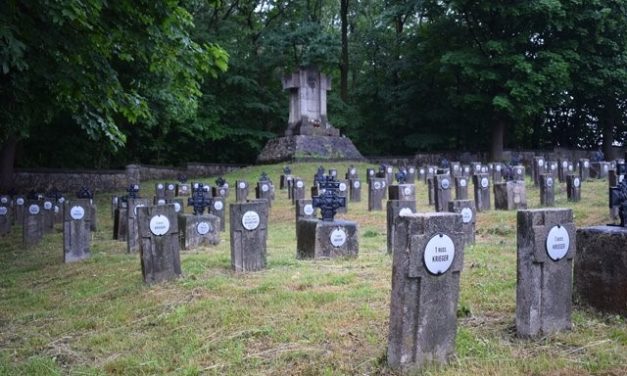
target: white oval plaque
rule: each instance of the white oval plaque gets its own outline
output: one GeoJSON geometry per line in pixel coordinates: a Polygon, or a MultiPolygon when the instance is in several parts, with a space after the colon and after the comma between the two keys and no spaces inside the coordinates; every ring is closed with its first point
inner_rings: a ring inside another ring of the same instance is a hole
{"type": "Polygon", "coordinates": [[[226,192],[226,190],[224,189],[220,189],[219,193],[220,193],[221,196],[225,196],[226,192]]]}
{"type": "Polygon", "coordinates": [[[419,172],[422,176],[425,172],[425,170],[424,169],[420,169],[419,172]]]}
{"type": "Polygon", "coordinates": [[[48,201],[45,201],[43,206],[45,210],[51,210],[52,208],[52,202],[48,201]]]}
{"type": "Polygon", "coordinates": [[[411,174],[415,173],[415,169],[412,167],[409,168],[409,173],[411,174]]]}
{"type": "Polygon", "coordinates": [[[553,179],[549,177],[548,179],[547,177],[546,183],[547,187],[552,187],[553,185],[553,179]]]}
{"type": "Polygon", "coordinates": [[[72,219],[76,220],[80,220],[84,217],[85,211],[83,207],[79,206],[73,206],[70,210],[70,215],[72,219]]]}
{"type": "Polygon", "coordinates": [[[165,189],[164,188],[163,184],[158,184],[157,187],[158,191],[159,190],[165,189]]]}
{"type": "Polygon", "coordinates": [[[557,165],[555,164],[551,164],[550,168],[552,169],[550,170],[555,170],[557,169],[557,165]]]}
{"type": "Polygon", "coordinates": [[[64,197],[60,197],[58,200],[58,202],[62,204],[63,203],[65,202],[65,198],[64,197]]]}
{"type": "Polygon", "coordinates": [[[24,205],[24,200],[23,198],[19,198],[16,200],[16,204],[22,206],[20,205],[24,205]]]}
{"type": "Polygon", "coordinates": [[[182,208],[180,203],[175,201],[174,203],[173,201],[175,212],[177,213],[181,211],[181,207],[182,208]]]}
{"type": "Polygon", "coordinates": [[[1,206],[0,207],[0,216],[4,216],[6,215],[8,211],[7,207],[1,206]]]}
{"type": "Polygon", "coordinates": [[[496,171],[499,172],[501,171],[502,167],[500,164],[497,164],[495,167],[496,171]]]}
{"type": "Polygon", "coordinates": [[[167,233],[170,227],[170,223],[169,219],[165,216],[160,214],[152,217],[149,224],[151,232],[155,235],[161,236],[167,233]]]}
{"type": "Polygon", "coordinates": [[[28,210],[30,214],[35,215],[39,214],[40,210],[39,206],[35,204],[31,204],[33,205],[30,205],[28,210]]]}
{"type": "Polygon", "coordinates": [[[460,179],[459,184],[462,187],[466,187],[467,185],[467,180],[465,179],[460,179]]]}
{"type": "Polygon", "coordinates": [[[465,173],[469,173],[470,172],[470,168],[466,166],[465,168],[464,166],[464,169],[465,173]]]}
{"type": "Polygon", "coordinates": [[[138,208],[143,207],[145,207],[145,205],[140,203],[136,205],[133,211],[136,217],[138,214],[138,208]]]}
{"type": "Polygon", "coordinates": [[[353,187],[356,188],[360,188],[360,183],[359,181],[355,181],[353,184],[353,187]]]}
{"type": "Polygon", "coordinates": [[[187,185],[183,185],[179,188],[181,188],[181,191],[186,192],[188,188],[187,185]]]}
{"type": "Polygon", "coordinates": [[[203,221],[203,222],[198,223],[196,228],[199,235],[205,235],[211,231],[211,227],[212,227],[210,223],[206,222],[203,221]]]}
{"type": "Polygon", "coordinates": [[[300,180],[298,182],[297,180],[296,187],[299,188],[303,188],[304,186],[304,182],[300,180]]]}
{"type": "Polygon", "coordinates": [[[471,209],[466,207],[461,210],[462,219],[463,223],[470,223],[472,220],[473,214],[471,209]]]}
{"type": "Polygon", "coordinates": [[[345,183],[340,183],[339,186],[339,191],[341,192],[345,192],[347,189],[347,187],[345,183]]]}
{"type": "Polygon", "coordinates": [[[8,198],[6,197],[2,197],[1,199],[0,197],[0,201],[3,205],[4,204],[8,203],[8,198]]]}
{"type": "Polygon", "coordinates": [[[589,161],[584,161],[584,168],[589,168],[589,161]]]}
{"type": "Polygon", "coordinates": [[[374,189],[379,190],[377,189],[381,189],[381,183],[379,181],[375,181],[377,182],[374,182],[374,189]]]}
{"type": "Polygon", "coordinates": [[[424,260],[425,266],[429,272],[436,275],[440,275],[448,271],[453,261],[455,254],[455,248],[452,240],[448,235],[442,234],[436,234],[430,239],[425,248],[424,253],[424,260]]]}
{"type": "Polygon", "coordinates": [[[387,173],[391,174],[393,172],[393,168],[392,167],[388,167],[387,169],[387,173]]]}
{"type": "Polygon", "coordinates": [[[518,175],[522,175],[522,169],[520,168],[519,167],[516,171],[516,172],[518,175]]]}
{"type": "Polygon", "coordinates": [[[223,202],[221,201],[215,201],[213,206],[215,210],[219,211],[223,210],[224,206],[223,202]]]}
{"type": "Polygon", "coordinates": [[[403,194],[406,196],[410,196],[412,193],[412,191],[410,187],[405,187],[403,190],[403,194]]]}
{"type": "Polygon", "coordinates": [[[241,189],[245,189],[246,187],[246,183],[244,182],[239,182],[238,186],[240,190],[241,189]]]}
{"type": "Polygon", "coordinates": [[[260,218],[258,213],[254,211],[248,211],[243,214],[242,219],[242,224],[245,229],[250,230],[254,230],[259,226],[260,222],[260,218]]]}
{"type": "Polygon", "coordinates": [[[369,175],[372,176],[374,175],[374,170],[370,169],[369,171],[369,175]]]}
{"type": "Polygon", "coordinates": [[[347,238],[345,230],[341,228],[337,228],[331,232],[330,239],[331,244],[335,247],[339,247],[343,246],[346,242],[346,238],[347,238]]]}
{"type": "Polygon", "coordinates": [[[267,192],[269,190],[269,186],[267,184],[263,184],[262,186],[261,184],[261,191],[263,192],[267,192]]]}
{"type": "Polygon", "coordinates": [[[562,163],[562,167],[565,168],[569,167],[568,166],[568,162],[567,161],[563,161],[562,163]]]}
{"type": "Polygon", "coordinates": [[[450,183],[449,179],[443,179],[441,182],[441,188],[444,189],[449,189],[450,185],[450,183]]]}
{"type": "Polygon", "coordinates": [[[569,235],[567,231],[563,226],[558,225],[553,227],[552,227],[548,234],[546,241],[546,248],[548,256],[554,261],[558,261],[564,257],[568,251],[570,244],[569,239],[569,235]]]}
{"type": "Polygon", "coordinates": [[[167,202],[163,199],[160,199],[157,201],[157,205],[165,205],[166,203],[167,202]]]}
{"type": "Polygon", "coordinates": [[[173,184],[169,184],[168,186],[168,190],[174,190],[174,188],[175,188],[173,184]]]}
{"type": "Polygon", "coordinates": [[[573,179],[573,185],[576,189],[577,188],[580,186],[580,180],[577,176],[577,178],[573,179]]]}
{"type": "Polygon", "coordinates": [[[537,163],[540,167],[544,166],[544,162],[541,158],[540,161],[539,159],[537,163]]]}
{"type": "Polygon", "coordinates": [[[481,171],[482,173],[486,173],[488,170],[488,168],[484,166],[482,168],[481,166],[481,171]]]}
{"type": "Polygon", "coordinates": [[[604,171],[607,172],[608,170],[608,166],[606,163],[604,166],[604,171]]]}
{"type": "Polygon", "coordinates": [[[428,171],[431,175],[434,171],[434,169],[430,167],[428,170],[428,171]]]}
{"type": "Polygon", "coordinates": [[[482,188],[487,188],[489,185],[489,181],[487,177],[483,177],[481,180],[480,184],[482,188]]]}
{"type": "Polygon", "coordinates": [[[312,205],[311,204],[307,204],[303,209],[304,214],[309,216],[314,214],[314,209],[312,205]]]}
{"type": "Polygon", "coordinates": [[[351,175],[355,175],[356,173],[356,169],[352,168],[354,169],[350,169],[349,174],[351,175]]]}
{"type": "Polygon", "coordinates": [[[399,211],[399,215],[401,216],[405,216],[412,215],[413,213],[411,209],[407,208],[403,208],[399,211]]]}

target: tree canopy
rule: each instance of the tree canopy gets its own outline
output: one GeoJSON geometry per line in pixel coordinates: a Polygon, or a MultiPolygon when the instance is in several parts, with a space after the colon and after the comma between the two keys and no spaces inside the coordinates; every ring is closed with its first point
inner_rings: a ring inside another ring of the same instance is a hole
{"type": "Polygon", "coordinates": [[[596,149],[602,144],[624,143],[627,136],[627,4],[620,0],[533,0],[522,2],[451,0],[437,1],[375,0],[273,0],[49,1],[39,0],[27,2],[9,0],[0,5],[0,141],[20,140],[17,149],[19,166],[118,166],[132,161],[173,164],[188,161],[252,162],[267,140],[283,133],[287,125],[288,100],[280,85],[280,76],[302,65],[315,64],[332,77],[336,86],[329,96],[329,121],[349,136],[364,154],[410,154],[420,151],[452,149],[487,150],[498,160],[502,148],[540,148],[555,145],[596,149]],[[48,142],[56,132],[66,136],[55,145],[48,142]]]}

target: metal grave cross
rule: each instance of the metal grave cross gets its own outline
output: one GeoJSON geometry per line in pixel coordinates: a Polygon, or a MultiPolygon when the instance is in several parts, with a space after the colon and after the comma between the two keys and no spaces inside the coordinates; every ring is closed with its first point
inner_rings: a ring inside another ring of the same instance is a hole
{"type": "Polygon", "coordinates": [[[337,209],[342,208],[346,206],[346,197],[342,197],[338,195],[340,182],[336,180],[334,176],[324,176],[322,180],[319,181],[320,191],[320,195],[312,197],[312,206],[315,208],[320,208],[323,221],[333,221],[337,211],[337,209]]]}
{"type": "Polygon", "coordinates": [[[188,206],[193,206],[193,215],[203,215],[205,208],[210,206],[213,200],[205,195],[206,189],[209,186],[205,187],[202,183],[195,183],[192,188],[192,195],[188,199],[188,206]]]}

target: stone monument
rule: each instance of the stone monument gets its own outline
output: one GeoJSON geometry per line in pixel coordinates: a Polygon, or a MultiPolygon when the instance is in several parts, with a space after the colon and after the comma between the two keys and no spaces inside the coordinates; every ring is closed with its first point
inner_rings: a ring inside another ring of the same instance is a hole
{"type": "Polygon", "coordinates": [[[284,136],[271,139],[266,145],[257,159],[257,163],[275,163],[285,161],[339,160],[348,160],[363,161],[363,157],[348,138],[340,136],[340,132],[329,123],[327,113],[327,91],[331,89],[331,79],[314,67],[305,67],[290,75],[285,76],[282,81],[283,88],[290,92],[290,100],[288,126],[284,136]]]}
{"type": "Polygon", "coordinates": [[[176,278],[182,274],[180,259],[179,230],[178,221],[173,204],[166,204],[166,205],[138,207],[138,222],[139,230],[141,263],[143,278],[146,283],[152,283],[170,280],[176,278]]]}
{"type": "Polygon", "coordinates": [[[89,222],[91,218],[90,212],[91,208],[91,204],[89,199],[78,199],[70,201],[65,201],[64,206],[64,230],[63,234],[64,244],[64,263],[79,261],[90,257],[90,245],[91,235],[89,222]]]}
{"type": "Polygon", "coordinates": [[[266,200],[256,200],[243,203],[238,203],[230,204],[230,233],[231,265],[233,270],[237,272],[257,271],[266,268],[266,249],[268,217],[268,206],[266,200]]]}

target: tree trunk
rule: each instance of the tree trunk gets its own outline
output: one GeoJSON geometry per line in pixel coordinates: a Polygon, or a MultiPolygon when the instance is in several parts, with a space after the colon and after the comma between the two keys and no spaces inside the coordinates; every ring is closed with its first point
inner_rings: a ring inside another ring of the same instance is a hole
{"type": "Polygon", "coordinates": [[[490,156],[492,161],[496,162],[503,161],[503,144],[505,128],[505,122],[500,118],[496,118],[493,124],[492,131],[492,136],[491,149],[490,156]]]}
{"type": "Polygon", "coordinates": [[[341,51],[340,74],[340,94],[341,98],[344,102],[348,102],[348,82],[349,66],[348,43],[348,10],[349,0],[341,0],[341,8],[340,12],[341,20],[341,51]]]}
{"type": "Polygon", "coordinates": [[[0,150],[0,192],[7,193],[13,186],[13,179],[14,165],[17,142],[17,137],[13,136],[9,136],[5,143],[1,145],[0,150]]]}

